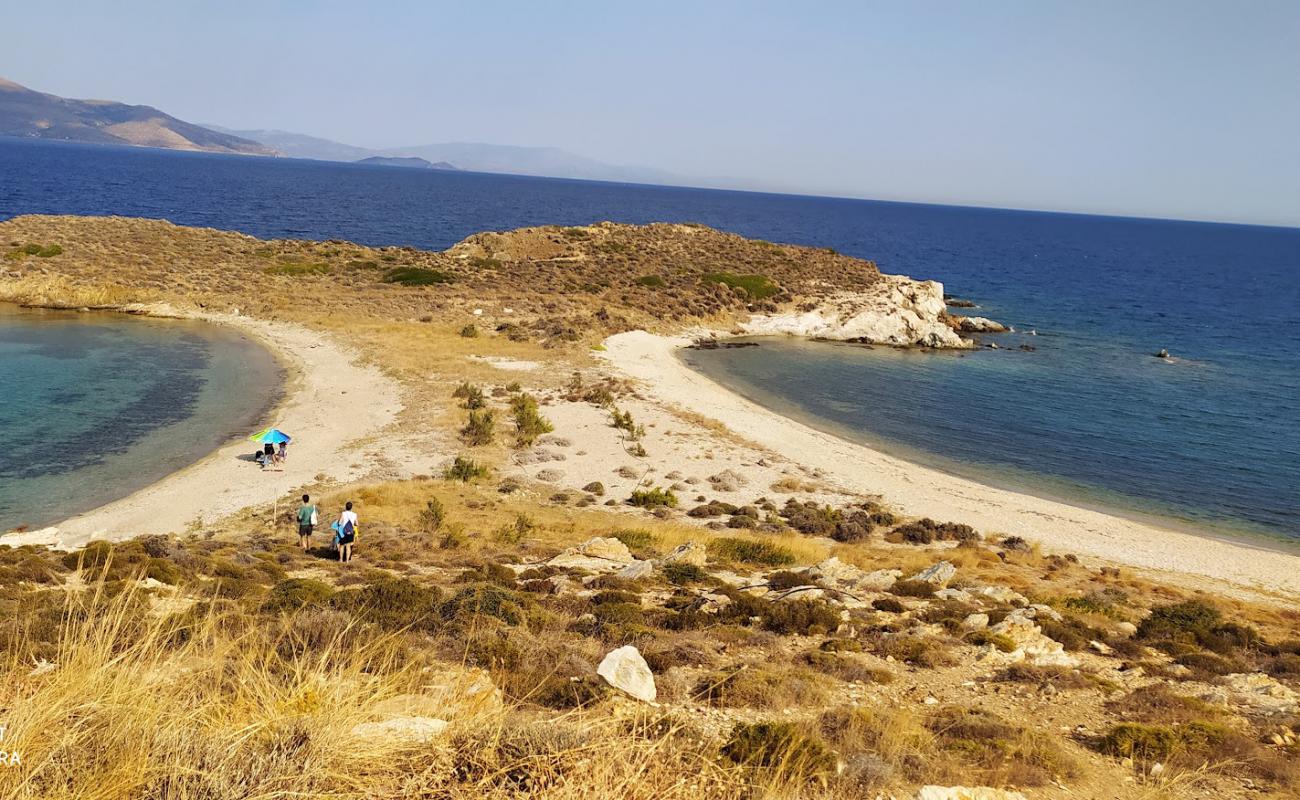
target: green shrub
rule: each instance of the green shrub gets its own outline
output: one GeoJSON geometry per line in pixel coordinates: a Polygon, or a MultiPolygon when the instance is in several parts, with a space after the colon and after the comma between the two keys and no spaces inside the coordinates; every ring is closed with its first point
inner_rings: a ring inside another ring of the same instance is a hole
{"type": "Polygon", "coordinates": [[[426,507],[419,513],[419,521],[421,529],[426,533],[432,534],[438,531],[442,526],[445,519],[445,508],[442,502],[434,496],[426,502],[426,507]]]}
{"type": "Polygon", "coordinates": [[[330,605],[389,631],[410,628],[421,630],[435,630],[438,622],[438,604],[441,596],[436,588],[417,584],[405,578],[383,578],[361,588],[335,594],[330,605]]]}
{"type": "Polygon", "coordinates": [[[465,408],[470,409],[478,409],[486,406],[486,399],[484,394],[480,388],[474,384],[466,382],[462,382],[453,390],[452,397],[456,399],[461,399],[465,408]]]}
{"type": "Polygon", "coordinates": [[[536,530],[536,525],[532,518],[525,514],[517,514],[514,521],[497,529],[494,533],[494,539],[500,543],[513,545],[519,543],[532,534],[536,530]]]}
{"type": "Polygon", "coordinates": [[[490,584],[473,584],[464,587],[439,607],[440,617],[446,622],[464,625],[472,623],[475,617],[482,616],[491,617],[512,626],[519,625],[523,620],[525,601],[517,593],[502,587],[490,584]]]}
{"type": "Polygon", "coordinates": [[[43,258],[53,257],[62,254],[63,250],[60,245],[55,244],[42,247],[34,254],[37,256],[43,258]]]}
{"type": "Polygon", "coordinates": [[[460,430],[461,439],[468,445],[472,447],[490,445],[494,437],[496,416],[494,411],[490,409],[469,411],[466,424],[460,430]]]}
{"type": "Polygon", "coordinates": [[[666,580],[671,584],[681,586],[704,582],[709,578],[709,574],[700,566],[684,562],[669,562],[662,565],[661,570],[666,580]]]}
{"type": "Polygon", "coordinates": [[[490,471],[488,467],[462,456],[457,456],[451,465],[444,470],[443,477],[447,480],[456,480],[467,482],[486,477],[490,471]]]}
{"type": "Polygon", "coordinates": [[[459,332],[459,336],[463,338],[477,338],[479,335],[479,331],[475,324],[468,324],[463,326],[459,332]]]}
{"type": "Polygon", "coordinates": [[[780,287],[764,275],[750,274],[742,275],[726,272],[716,272],[704,275],[704,282],[722,284],[734,289],[739,289],[751,299],[756,300],[763,300],[777,294],[781,291],[780,287]]]}
{"type": "Polygon", "coordinates": [[[383,282],[399,284],[407,286],[424,286],[448,283],[452,280],[452,275],[436,270],[414,267],[397,267],[386,272],[383,277],[383,282]]]}
{"type": "Polygon", "coordinates": [[[832,775],[837,767],[837,759],[833,751],[821,738],[787,722],[773,721],[753,723],[737,723],[720,752],[733,762],[744,766],[771,769],[790,779],[804,779],[832,775]]]}
{"type": "Polygon", "coordinates": [[[895,595],[922,598],[932,597],[938,589],[934,584],[926,581],[916,580],[898,580],[888,590],[895,595]]]}
{"type": "Polygon", "coordinates": [[[641,286],[652,288],[661,288],[666,286],[666,282],[659,275],[645,275],[635,279],[635,283],[641,286]]]}
{"type": "Polygon", "coordinates": [[[634,506],[650,509],[662,507],[676,507],[678,503],[676,495],[670,490],[658,487],[643,490],[639,489],[632,492],[628,502],[634,506]]]}
{"type": "Polygon", "coordinates": [[[905,606],[899,601],[893,598],[887,597],[881,597],[872,601],[872,607],[876,610],[884,612],[897,614],[902,613],[906,610],[905,606]]]}
{"type": "Polygon", "coordinates": [[[331,266],[325,263],[309,263],[287,262],[266,267],[263,271],[267,274],[272,275],[298,276],[313,275],[322,275],[331,273],[331,266]]]}
{"type": "Polygon", "coordinates": [[[179,567],[172,561],[162,558],[150,558],[146,566],[145,577],[155,580],[168,585],[178,585],[184,577],[179,567]]]}
{"type": "Polygon", "coordinates": [[[795,555],[789,549],[777,544],[730,537],[722,537],[708,541],[707,548],[710,556],[716,559],[764,566],[779,567],[795,563],[795,555]]]}
{"type": "Polygon", "coordinates": [[[502,265],[500,260],[490,257],[473,257],[468,260],[468,264],[473,268],[482,270],[485,269],[499,269],[502,265]]]}
{"type": "Polygon", "coordinates": [[[517,395],[511,399],[511,412],[516,428],[516,440],[517,446],[522,447],[532,445],[539,436],[553,431],[553,425],[539,413],[537,400],[532,395],[526,393],[517,395]]]}
{"type": "Polygon", "coordinates": [[[307,606],[318,606],[326,604],[334,594],[334,590],[329,584],[309,578],[289,578],[274,585],[263,607],[267,610],[280,612],[291,611],[307,606]]]}
{"type": "Polygon", "coordinates": [[[1179,735],[1170,727],[1132,723],[1123,723],[1110,728],[1101,738],[1098,747],[1102,752],[1112,756],[1132,758],[1142,761],[1166,761],[1179,745],[1179,735]]]}

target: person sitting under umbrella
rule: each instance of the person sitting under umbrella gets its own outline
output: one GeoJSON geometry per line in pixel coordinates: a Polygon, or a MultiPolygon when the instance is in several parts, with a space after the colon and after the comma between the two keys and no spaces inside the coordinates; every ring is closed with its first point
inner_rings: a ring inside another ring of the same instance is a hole
{"type": "Polygon", "coordinates": [[[287,445],[293,438],[276,428],[271,427],[259,432],[249,437],[251,441],[263,444],[263,451],[256,455],[258,461],[264,469],[274,464],[283,464],[287,453],[287,445]],[[280,445],[278,454],[275,447],[276,444],[280,445]]]}

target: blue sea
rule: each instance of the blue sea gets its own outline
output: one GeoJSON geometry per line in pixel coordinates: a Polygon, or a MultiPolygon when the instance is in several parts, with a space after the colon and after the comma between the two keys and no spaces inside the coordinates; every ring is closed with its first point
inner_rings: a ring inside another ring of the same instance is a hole
{"type": "Polygon", "coordinates": [[[177,223],[238,230],[263,237],[342,238],[369,244],[445,248],[471,233],[547,223],[691,221],[767,240],[822,246],[876,261],[882,271],[942,281],[949,293],[978,302],[976,313],[1011,323],[1017,333],[984,339],[1001,347],[964,353],[931,353],[781,340],[755,348],[690,353],[693,365],[751,397],[831,431],[981,479],[1126,513],[1153,514],[1212,532],[1243,532],[1300,540],[1300,229],[1149,220],[589,182],[0,139],[0,219],[23,213],[106,214],[164,218],[177,223]],[[1175,355],[1168,363],[1151,356],[1162,348],[1175,355]]]}

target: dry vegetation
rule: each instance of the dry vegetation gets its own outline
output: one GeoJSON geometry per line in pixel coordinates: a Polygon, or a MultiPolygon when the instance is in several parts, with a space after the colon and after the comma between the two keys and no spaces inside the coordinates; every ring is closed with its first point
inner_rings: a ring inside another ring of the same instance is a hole
{"type": "MultiPolygon", "coordinates": [[[[326,547],[301,552],[290,516],[258,508],[183,535],[95,544],[73,553],[0,546],[0,749],[21,753],[21,766],[0,769],[0,798],[381,798],[534,797],[755,798],[907,796],[922,783],[1017,787],[1033,798],[1294,797],[1300,790],[1300,610],[1193,592],[946,521],[903,519],[868,497],[827,502],[823,480],[798,472],[748,487],[727,469],[694,484],[648,472],[654,449],[633,388],[599,373],[588,352],[604,335],[632,327],[717,319],[875,280],[874,265],[818,250],[754,242],[694,226],[546,228],[475,236],[443,253],[327,242],[274,241],[140,220],[23,217],[0,224],[0,299],[75,308],[161,301],[335,328],[346,308],[348,338],[405,386],[403,426],[434,439],[441,460],[415,479],[306,487],[327,510],[354,500],[363,521],[354,563],[339,564],[326,547]],[[510,465],[542,453],[564,403],[590,407],[624,449],[637,490],[616,495],[599,481],[569,488],[520,480],[510,465]],[[636,646],[656,676],[658,706],[633,701],[595,674],[602,657],[621,645],[636,646]],[[550,561],[595,537],[624,561],[550,561]],[[490,357],[548,365],[508,384],[490,357]]],[[[720,423],[677,415],[675,423],[736,444],[720,423]]]]}

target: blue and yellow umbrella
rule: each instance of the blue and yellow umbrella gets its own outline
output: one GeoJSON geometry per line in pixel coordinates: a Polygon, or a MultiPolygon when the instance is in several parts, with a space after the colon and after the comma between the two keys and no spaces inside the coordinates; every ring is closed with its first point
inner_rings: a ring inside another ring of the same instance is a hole
{"type": "Polygon", "coordinates": [[[270,427],[248,437],[250,441],[262,444],[268,443],[272,444],[287,443],[292,442],[292,437],[276,428],[270,427]]]}

